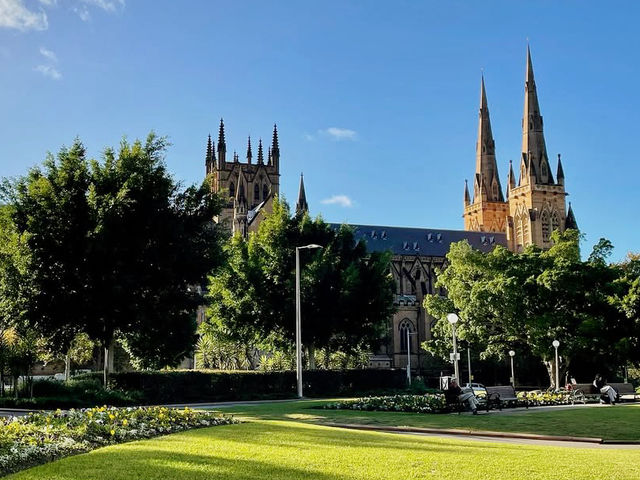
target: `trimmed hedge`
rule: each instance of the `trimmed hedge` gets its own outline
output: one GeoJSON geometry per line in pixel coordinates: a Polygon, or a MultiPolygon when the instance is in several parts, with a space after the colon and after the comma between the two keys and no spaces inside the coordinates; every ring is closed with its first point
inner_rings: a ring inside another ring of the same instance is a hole
{"type": "MultiPolygon", "coordinates": [[[[148,371],[115,373],[110,375],[109,385],[111,389],[139,394],[141,402],[148,404],[160,404],[261,399],[293,398],[296,394],[296,371],[270,372],[242,371],[202,371],[184,370],[182,371],[148,371]]],[[[305,371],[303,375],[305,396],[358,395],[373,393],[402,391],[406,388],[406,379],[404,370],[381,370],[353,369],[355,370],[331,371],[325,370],[305,371]]],[[[95,374],[89,374],[81,378],[95,378],[95,374]]]]}

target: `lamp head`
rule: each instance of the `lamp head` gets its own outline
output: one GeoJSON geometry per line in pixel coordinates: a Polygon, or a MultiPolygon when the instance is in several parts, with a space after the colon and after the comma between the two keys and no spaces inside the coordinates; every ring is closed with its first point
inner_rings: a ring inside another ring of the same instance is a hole
{"type": "Polygon", "coordinates": [[[552,344],[555,348],[559,347],[560,343],[558,340],[554,340],[552,343],[552,344]]]}
{"type": "Polygon", "coordinates": [[[320,245],[316,244],[311,244],[298,248],[312,249],[316,249],[321,248],[319,249],[324,248],[320,245]]]}
{"type": "Polygon", "coordinates": [[[455,313],[449,313],[448,315],[447,313],[447,318],[448,322],[454,325],[458,322],[459,318],[455,313]]]}
{"type": "Polygon", "coordinates": [[[515,356],[515,352],[514,350],[510,350],[508,353],[510,357],[514,357],[515,356]]]}

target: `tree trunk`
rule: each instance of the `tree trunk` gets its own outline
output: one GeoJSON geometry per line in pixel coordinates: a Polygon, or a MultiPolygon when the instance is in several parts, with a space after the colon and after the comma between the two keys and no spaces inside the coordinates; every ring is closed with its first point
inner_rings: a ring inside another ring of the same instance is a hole
{"type": "Polygon", "coordinates": [[[547,370],[549,376],[550,384],[550,388],[555,390],[561,388],[565,386],[568,372],[569,360],[559,356],[558,374],[559,378],[559,384],[560,385],[556,386],[556,369],[555,358],[548,359],[542,360],[547,370]]]}
{"type": "Polygon", "coordinates": [[[65,381],[68,382],[70,378],[71,359],[69,351],[65,357],[65,381]]]}
{"type": "Polygon", "coordinates": [[[311,343],[307,348],[308,358],[308,362],[309,370],[316,370],[315,350],[315,346],[311,343]]]}

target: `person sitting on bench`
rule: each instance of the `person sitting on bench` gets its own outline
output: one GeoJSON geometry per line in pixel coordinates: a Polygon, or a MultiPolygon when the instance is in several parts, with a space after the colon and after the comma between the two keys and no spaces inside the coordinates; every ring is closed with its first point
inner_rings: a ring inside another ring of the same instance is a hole
{"type": "Polygon", "coordinates": [[[601,403],[605,403],[606,399],[611,405],[615,405],[617,398],[617,392],[614,388],[607,384],[605,380],[601,374],[597,374],[594,380],[593,385],[602,395],[601,399],[601,403]]]}
{"type": "Polygon", "coordinates": [[[448,390],[444,392],[448,399],[449,398],[457,399],[462,403],[466,404],[472,411],[475,416],[477,414],[477,410],[479,403],[477,399],[474,394],[472,389],[468,389],[471,391],[463,391],[458,385],[456,380],[452,379],[449,384],[448,390]]]}

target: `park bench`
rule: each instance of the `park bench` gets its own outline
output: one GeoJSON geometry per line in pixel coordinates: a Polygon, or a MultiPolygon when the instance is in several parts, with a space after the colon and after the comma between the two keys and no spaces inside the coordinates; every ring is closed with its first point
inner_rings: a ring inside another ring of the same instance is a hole
{"type": "MultiPolygon", "coordinates": [[[[459,400],[458,396],[450,396],[445,393],[445,398],[448,411],[456,412],[459,414],[463,411],[467,410],[467,405],[463,402],[459,400]]],[[[489,406],[488,402],[483,403],[481,400],[479,409],[486,407],[487,413],[489,410],[489,406]]]]}
{"type": "Polygon", "coordinates": [[[509,386],[486,386],[487,396],[487,410],[496,406],[501,410],[503,406],[513,405],[516,406],[520,403],[523,402],[528,409],[528,400],[525,398],[518,398],[515,391],[514,387],[509,385],[509,386]]]}
{"type": "MultiPolygon", "coordinates": [[[[570,399],[572,404],[579,403],[585,403],[590,400],[596,401],[600,400],[601,395],[593,384],[571,384],[571,395],[570,399]]],[[[609,383],[618,393],[620,402],[627,400],[634,401],[640,399],[640,394],[637,394],[632,384],[628,383],[609,383]]]]}

